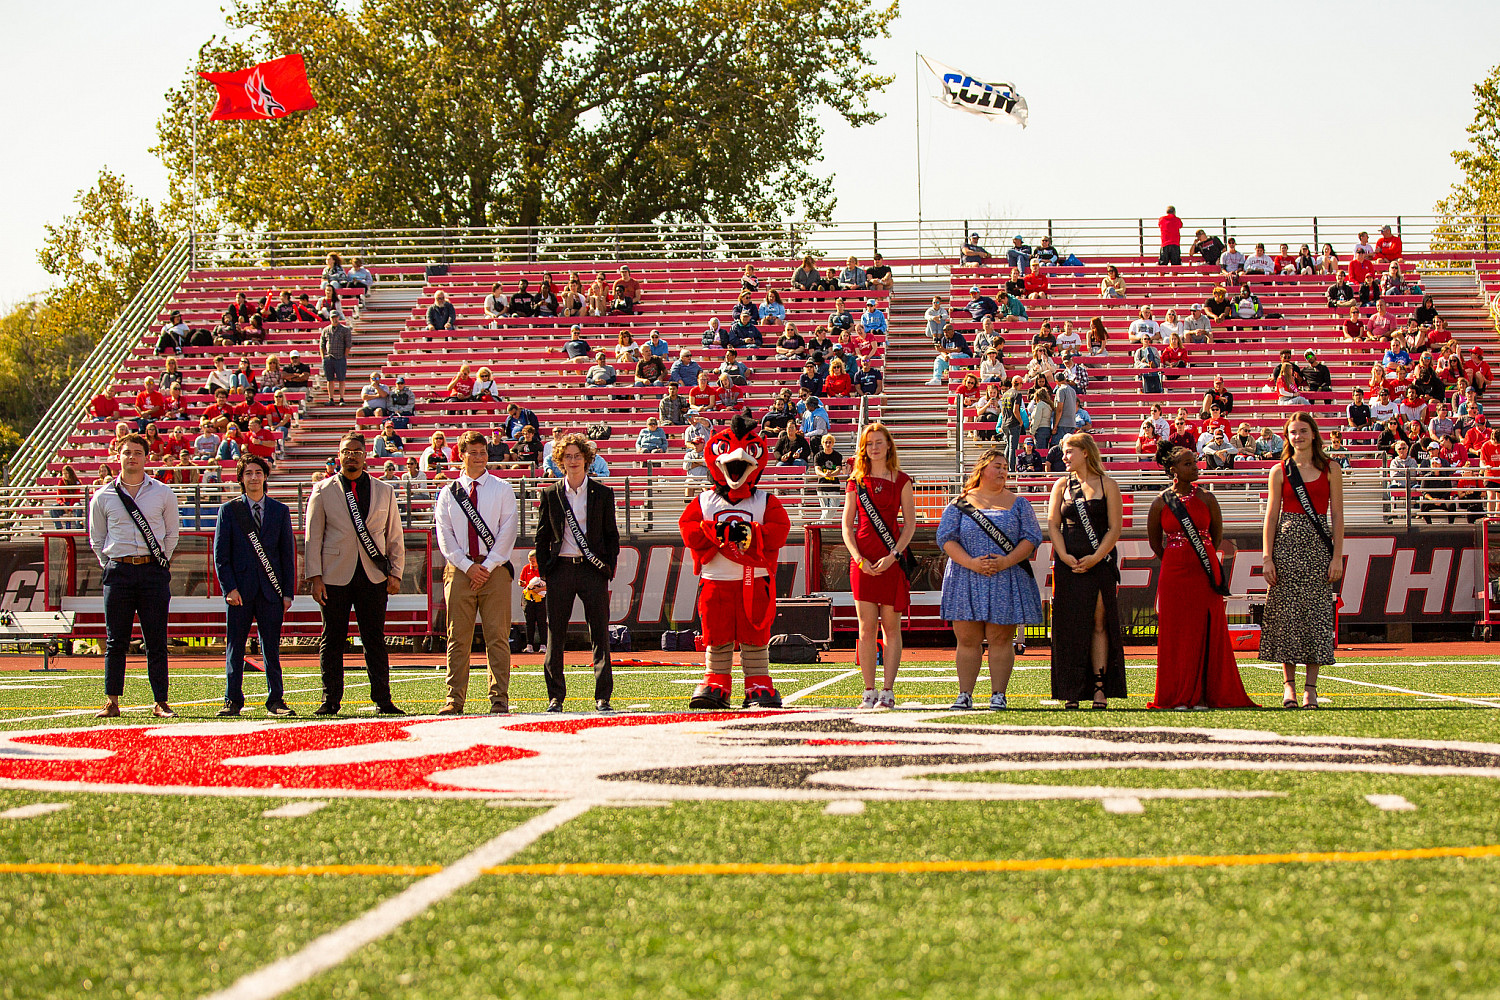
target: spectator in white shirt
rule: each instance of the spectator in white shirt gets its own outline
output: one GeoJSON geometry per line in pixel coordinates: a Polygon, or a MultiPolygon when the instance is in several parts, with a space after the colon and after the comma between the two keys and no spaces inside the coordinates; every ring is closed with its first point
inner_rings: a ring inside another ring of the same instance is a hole
{"type": "Polygon", "coordinates": [[[1378,391],[1376,399],[1369,404],[1372,418],[1375,422],[1383,424],[1398,413],[1398,405],[1391,400],[1388,390],[1383,387],[1378,391]]]}
{"type": "Polygon", "coordinates": [[[1202,303],[1193,303],[1191,311],[1191,315],[1184,323],[1184,340],[1188,343],[1212,343],[1212,319],[1205,313],[1202,303]]]}
{"type": "Polygon", "coordinates": [[[1273,269],[1273,260],[1265,253],[1265,245],[1257,242],[1254,254],[1246,258],[1244,266],[1245,273],[1267,275],[1271,274],[1273,269]]]}
{"type": "Polygon", "coordinates": [[[492,285],[491,291],[485,298],[483,304],[483,312],[486,319],[488,328],[493,329],[498,327],[497,320],[507,313],[509,306],[508,297],[503,294],[501,283],[497,282],[492,285]]]}
{"type": "Polygon", "coordinates": [[[1235,239],[1231,237],[1227,241],[1227,249],[1220,259],[1220,265],[1223,272],[1232,276],[1243,273],[1247,259],[1245,255],[1238,251],[1235,239]]]}
{"type": "Polygon", "coordinates": [[[1060,352],[1081,349],[1083,342],[1081,337],[1073,328],[1070,321],[1064,320],[1062,332],[1057,335],[1055,348],[1060,352]]]}
{"type": "Polygon", "coordinates": [[[1005,368],[999,357],[999,352],[992,347],[985,354],[980,366],[980,380],[987,383],[1005,381],[1005,368]]]}
{"type": "Polygon", "coordinates": [[[1129,324],[1128,337],[1131,342],[1143,341],[1152,338],[1161,338],[1161,326],[1154,320],[1152,308],[1148,305],[1144,305],[1139,308],[1138,319],[1129,324]]]}
{"type": "Polygon", "coordinates": [[[1185,339],[1186,335],[1185,326],[1180,320],[1176,309],[1168,309],[1164,320],[1160,325],[1162,335],[1169,343],[1171,337],[1175,335],[1185,339]]]}
{"type": "Polygon", "coordinates": [[[928,338],[934,340],[940,338],[951,317],[948,309],[942,305],[941,296],[933,296],[930,307],[925,311],[924,316],[926,322],[928,338]]]}

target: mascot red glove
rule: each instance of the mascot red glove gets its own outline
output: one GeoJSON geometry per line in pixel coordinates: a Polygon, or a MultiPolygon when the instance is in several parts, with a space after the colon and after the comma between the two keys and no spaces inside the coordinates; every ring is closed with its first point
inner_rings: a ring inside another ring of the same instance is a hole
{"type": "Polygon", "coordinates": [[[690,708],[723,710],[731,707],[733,651],[738,643],[745,680],[744,707],[781,707],[781,700],[769,674],[769,640],[775,616],[775,577],[780,551],[790,534],[790,519],[779,499],[756,486],[769,458],[769,449],[754,421],[740,415],[708,439],[704,448],[709,474],[715,485],[687,505],[678,524],[700,579],[699,612],[706,649],[706,674],[690,701],[690,708]]]}

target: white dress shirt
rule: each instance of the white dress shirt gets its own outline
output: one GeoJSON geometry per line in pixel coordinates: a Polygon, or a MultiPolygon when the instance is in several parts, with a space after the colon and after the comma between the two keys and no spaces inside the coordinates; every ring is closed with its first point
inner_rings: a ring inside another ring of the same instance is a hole
{"type": "MultiPolygon", "coordinates": [[[[478,483],[478,502],[475,506],[494,538],[494,543],[480,564],[486,569],[492,571],[512,558],[519,527],[518,506],[514,490],[509,483],[485,471],[477,480],[461,473],[456,481],[467,496],[473,483],[478,483]]],[[[469,521],[452,492],[450,485],[440,491],[435,504],[435,520],[439,547],[448,563],[465,573],[475,563],[469,556],[469,521]]]]}
{"type": "MultiPolygon", "coordinates": [[[[575,489],[569,486],[566,479],[562,480],[564,498],[572,509],[580,529],[586,536],[587,516],[587,497],[589,480],[586,475],[581,484],[575,489]]],[[[572,531],[565,524],[561,533],[560,557],[581,557],[582,553],[575,541],[572,531]]]]}
{"type": "MultiPolygon", "coordinates": [[[[112,486],[100,487],[91,497],[89,530],[91,547],[102,566],[107,566],[108,562],[126,557],[151,555],[150,549],[112,486]]],[[[180,523],[177,497],[169,486],[148,475],[133,498],[145,518],[163,553],[170,559],[179,543],[180,523]]],[[[131,491],[116,479],[126,493],[131,491]]]]}

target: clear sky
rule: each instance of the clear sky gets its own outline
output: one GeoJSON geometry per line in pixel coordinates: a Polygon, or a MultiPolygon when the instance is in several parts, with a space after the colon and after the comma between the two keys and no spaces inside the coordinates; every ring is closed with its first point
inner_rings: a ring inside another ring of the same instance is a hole
{"type": "MultiPolygon", "coordinates": [[[[962,114],[922,97],[923,215],[927,218],[1156,216],[1169,201],[1185,216],[1424,215],[1458,177],[1449,153],[1463,144],[1472,113],[1472,88],[1500,59],[1500,3],[1484,0],[1263,2],[1250,5],[1079,0],[1017,5],[905,0],[891,38],[874,44],[879,69],[896,78],[872,103],[888,117],[860,131],[830,120],[823,169],[836,174],[839,220],[911,220],[917,213],[914,55],[917,51],[982,78],[1009,80],[1028,99],[1031,115],[1027,130],[962,114]]],[[[148,152],[164,96],[211,34],[225,31],[222,13],[208,0],[157,0],[149,5],[77,0],[64,7],[0,0],[0,17],[13,43],[0,65],[0,92],[8,93],[9,151],[0,164],[0,306],[47,287],[48,277],[34,261],[45,227],[70,211],[72,198],[106,164],[151,198],[165,194],[165,171],[148,152]]]]}

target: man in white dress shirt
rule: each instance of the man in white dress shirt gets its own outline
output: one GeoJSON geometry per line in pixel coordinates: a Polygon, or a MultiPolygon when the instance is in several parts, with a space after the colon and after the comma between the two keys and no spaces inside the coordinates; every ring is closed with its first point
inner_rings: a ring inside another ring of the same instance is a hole
{"type": "Polygon", "coordinates": [[[458,443],[463,462],[462,471],[453,484],[440,491],[434,508],[438,544],[447,564],[444,575],[447,628],[446,704],[438,715],[463,714],[469,681],[472,640],[476,614],[481,622],[488,663],[490,713],[509,713],[510,646],[514,568],[511,561],[519,524],[517,499],[510,484],[486,471],[488,442],[485,435],[473,430],[462,433],[458,443]],[[472,521],[455,491],[459,490],[486,527],[484,532],[472,521]]]}
{"type": "Polygon", "coordinates": [[[170,487],[146,474],[148,443],[141,434],[128,434],[120,448],[121,475],[111,484],[96,491],[90,502],[90,544],[101,566],[107,637],[105,655],[106,702],[98,717],[118,717],[133,622],[138,618],[146,654],[148,677],[153,693],[155,717],[175,717],[168,704],[168,616],[171,593],[169,563],[179,539],[180,524],[177,499],[170,487]],[[133,505],[145,524],[143,531],[129,508],[133,505]]]}

